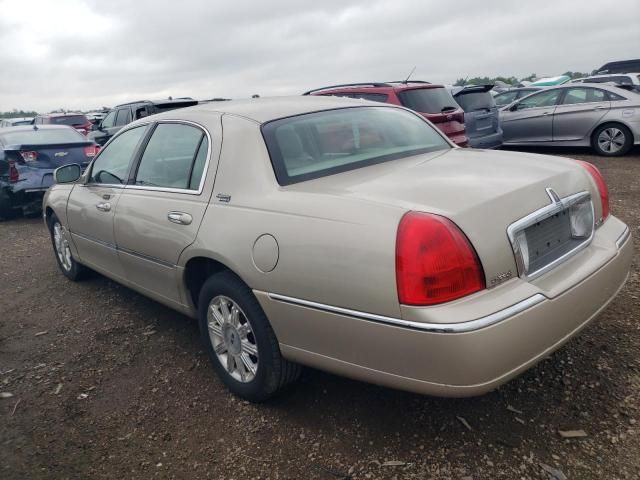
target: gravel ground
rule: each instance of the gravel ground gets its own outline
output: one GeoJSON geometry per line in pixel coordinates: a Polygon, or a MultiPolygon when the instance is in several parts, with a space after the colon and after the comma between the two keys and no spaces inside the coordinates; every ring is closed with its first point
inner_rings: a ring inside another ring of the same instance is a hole
{"type": "MultiPolygon", "coordinates": [[[[640,337],[639,262],[636,254],[630,280],[616,299],[584,333],[524,375],[490,394],[470,399],[438,399],[386,389],[307,369],[301,380],[268,404],[254,405],[235,399],[216,378],[199,341],[197,323],[98,275],[78,284],[66,280],[57,270],[48,236],[40,218],[0,222],[0,456],[0,478],[204,478],[227,479],[264,478],[315,479],[640,479],[640,337]],[[583,430],[585,437],[566,439],[558,431],[583,430]]],[[[588,151],[542,151],[590,160],[601,168],[610,185],[612,212],[630,225],[636,237],[640,235],[640,150],[620,159],[604,159],[588,155],[588,151]]]]}

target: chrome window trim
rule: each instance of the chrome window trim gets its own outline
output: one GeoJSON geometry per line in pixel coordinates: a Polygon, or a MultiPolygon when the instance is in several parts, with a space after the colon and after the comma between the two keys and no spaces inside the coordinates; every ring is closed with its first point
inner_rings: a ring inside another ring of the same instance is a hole
{"type": "Polygon", "coordinates": [[[616,241],[616,245],[617,249],[619,249],[624,245],[631,235],[631,231],[629,227],[625,225],[625,228],[621,235],[620,235],[616,241]]]}
{"type": "Polygon", "coordinates": [[[547,193],[551,199],[552,203],[527,215],[519,220],[509,225],[507,229],[507,234],[513,250],[520,278],[527,280],[532,280],[544,274],[578,253],[591,244],[596,230],[594,205],[591,199],[591,194],[586,191],[581,192],[564,197],[556,201],[547,188],[547,193]],[[563,210],[585,199],[589,199],[591,207],[592,216],[594,223],[590,236],[573,249],[541,268],[532,272],[525,272],[522,263],[518,245],[515,241],[515,237],[518,232],[538,222],[550,217],[563,210]]]}
{"type": "Polygon", "coordinates": [[[418,322],[353,310],[273,293],[267,293],[269,298],[276,301],[336,314],[347,316],[362,320],[431,333],[446,334],[453,334],[466,333],[486,328],[508,319],[546,300],[545,296],[539,293],[533,295],[517,303],[491,314],[472,320],[454,323],[440,323],[418,322]]]}
{"type": "MultiPolygon", "coordinates": [[[[132,184],[125,184],[124,186],[125,190],[140,190],[165,192],[174,193],[180,193],[194,195],[198,195],[202,194],[208,173],[212,150],[212,139],[208,130],[202,125],[196,122],[184,120],[159,120],[151,123],[156,123],[157,125],[166,124],[186,124],[202,130],[206,136],[208,142],[207,157],[203,170],[203,174],[199,185],[198,190],[164,187],[142,186],[132,184]]],[[[139,161],[137,167],[138,167],[144,155],[144,151],[143,151],[139,161]]],[[[154,130],[148,140],[151,141],[155,132],[154,130]]],[[[138,124],[135,126],[140,126],[143,124],[138,124]]],[[[198,155],[196,151],[194,155],[198,155]]]]}

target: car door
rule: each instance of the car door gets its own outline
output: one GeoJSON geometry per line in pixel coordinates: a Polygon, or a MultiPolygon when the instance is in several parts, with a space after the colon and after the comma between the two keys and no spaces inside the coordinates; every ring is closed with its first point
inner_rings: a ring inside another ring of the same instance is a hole
{"type": "Polygon", "coordinates": [[[182,251],[195,240],[197,232],[208,204],[212,185],[204,189],[206,172],[214,170],[208,166],[211,148],[210,133],[195,124],[179,122],[162,122],[155,125],[128,186],[124,190],[118,203],[115,220],[115,234],[119,257],[129,281],[145,293],[157,296],[161,300],[182,304],[177,283],[177,264],[182,251]]]}
{"type": "Polygon", "coordinates": [[[126,283],[122,267],[117,255],[114,231],[114,215],[121,193],[129,175],[134,156],[147,128],[145,125],[125,131],[100,152],[90,167],[84,183],[75,185],[69,197],[67,208],[68,226],[73,241],[77,249],[80,262],[105,274],[126,283]]]}
{"type": "Polygon", "coordinates": [[[606,92],[598,88],[582,87],[566,88],[564,94],[555,110],[553,117],[553,141],[562,141],[580,140],[590,135],[592,130],[607,113],[611,105],[606,92]]]}
{"type": "Polygon", "coordinates": [[[513,104],[507,109],[501,111],[501,117],[504,142],[513,143],[540,142],[551,141],[553,137],[553,114],[560,96],[562,89],[552,89],[530,95],[513,104]]]}

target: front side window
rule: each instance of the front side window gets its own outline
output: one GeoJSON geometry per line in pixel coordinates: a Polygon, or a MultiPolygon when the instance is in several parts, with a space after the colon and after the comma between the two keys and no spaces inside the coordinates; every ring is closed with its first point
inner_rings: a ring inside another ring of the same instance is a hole
{"type": "Polygon", "coordinates": [[[113,127],[115,123],[116,111],[114,110],[109,113],[103,120],[101,124],[102,127],[106,128],[113,127]]]}
{"type": "Polygon", "coordinates": [[[112,140],[100,153],[93,163],[89,183],[108,184],[126,184],[130,165],[138,145],[146,130],[146,126],[142,126],[127,130],[112,140]]]}
{"type": "Polygon", "coordinates": [[[402,109],[383,107],[353,107],[313,113],[272,121],[263,126],[262,130],[278,182],[282,185],[286,185],[429,152],[451,148],[439,133],[428,123],[418,116],[402,109]]]}
{"type": "Polygon", "coordinates": [[[122,126],[127,124],[131,122],[131,112],[129,108],[127,107],[128,108],[121,109],[118,111],[115,123],[115,126],[122,126]]]}
{"type": "Polygon", "coordinates": [[[195,190],[199,189],[208,150],[208,141],[203,131],[195,126],[175,123],[158,124],[152,135],[142,156],[135,180],[135,185],[156,187],[195,190]]]}
{"type": "Polygon", "coordinates": [[[606,93],[602,90],[590,88],[572,88],[566,90],[565,96],[562,102],[563,105],[568,105],[586,103],[600,102],[607,101],[606,93]]]}
{"type": "Polygon", "coordinates": [[[531,108],[546,107],[552,106],[556,104],[561,93],[561,89],[555,89],[553,90],[547,91],[535,94],[525,98],[517,104],[517,109],[519,110],[531,108]]]}

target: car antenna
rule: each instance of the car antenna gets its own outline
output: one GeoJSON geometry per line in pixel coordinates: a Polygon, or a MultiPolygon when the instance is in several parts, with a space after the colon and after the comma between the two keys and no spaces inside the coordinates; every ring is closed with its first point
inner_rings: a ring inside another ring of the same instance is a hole
{"type": "Polygon", "coordinates": [[[403,83],[407,84],[409,79],[414,72],[416,68],[416,66],[415,65],[403,83]]]}

